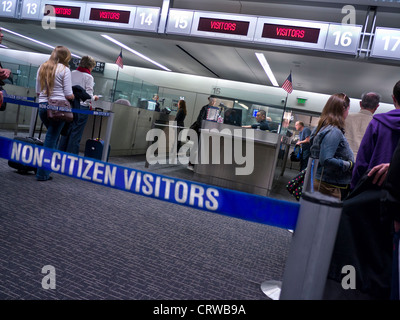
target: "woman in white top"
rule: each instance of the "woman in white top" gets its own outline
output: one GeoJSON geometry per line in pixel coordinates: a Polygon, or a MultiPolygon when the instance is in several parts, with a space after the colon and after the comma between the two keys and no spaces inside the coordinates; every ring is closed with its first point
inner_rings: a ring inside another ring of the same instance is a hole
{"type": "MultiPolygon", "coordinates": [[[[38,70],[36,84],[36,91],[39,98],[39,103],[47,102],[51,99],[60,100],[73,100],[74,96],[72,91],[71,74],[69,67],[69,63],[71,56],[69,49],[63,46],[57,46],[53,51],[48,61],[42,64],[38,70]]],[[[47,109],[39,109],[39,115],[47,130],[46,136],[44,142],[44,146],[53,149],[55,149],[61,131],[64,125],[64,121],[55,121],[47,118],[47,109]]],[[[38,181],[45,181],[51,179],[50,175],[50,171],[40,168],[38,168],[36,177],[38,181]]]]}
{"type": "MultiPolygon", "coordinates": [[[[88,114],[79,113],[75,113],[73,122],[69,124],[69,126],[66,135],[62,135],[60,141],[58,148],[60,150],[75,154],[79,154],[80,143],[86,123],[88,119],[88,114]]],[[[72,86],[78,85],[82,87],[94,101],[98,101],[98,96],[94,95],[94,79],[91,73],[96,64],[95,60],[89,56],[84,56],[81,60],[78,69],[71,72],[72,86]]],[[[74,107],[85,110],[90,110],[90,100],[86,100],[83,102],[81,101],[79,106],[74,107]]]]}

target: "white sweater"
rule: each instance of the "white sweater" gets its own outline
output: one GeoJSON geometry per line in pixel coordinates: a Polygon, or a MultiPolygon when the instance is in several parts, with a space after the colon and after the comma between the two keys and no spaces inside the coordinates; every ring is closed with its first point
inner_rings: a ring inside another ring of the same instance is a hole
{"type": "MultiPolygon", "coordinates": [[[[86,91],[93,99],[94,85],[94,79],[92,75],[85,72],[77,71],[79,70],[73,70],[71,74],[72,81],[72,85],[79,85],[86,90],[86,91]]],[[[85,102],[81,102],[81,105],[89,106],[90,102],[90,100],[86,100],[85,102]]]]}
{"type": "Polygon", "coordinates": [[[66,100],[65,96],[72,95],[73,93],[72,88],[71,77],[71,73],[70,69],[62,64],[58,64],[56,70],[54,86],[52,94],[48,97],[45,93],[45,89],[41,91],[40,84],[39,74],[40,68],[38,69],[36,83],[36,92],[39,93],[39,103],[48,101],[48,98],[60,100],[66,100]]]}

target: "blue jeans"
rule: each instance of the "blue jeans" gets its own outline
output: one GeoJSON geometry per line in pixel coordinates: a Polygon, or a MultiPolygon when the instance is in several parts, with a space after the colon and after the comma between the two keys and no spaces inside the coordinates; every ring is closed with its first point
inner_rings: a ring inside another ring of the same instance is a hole
{"type": "MultiPolygon", "coordinates": [[[[80,142],[84,131],[84,129],[88,119],[88,114],[75,113],[73,122],[70,123],[66,135],[62,135],[59,142],[58,149],[62,151],[79,155],[80,142]]],[[[80,105],[79,109],[85,110],[89,110],[89,106],[80,105]]]]}
{"type": "MultiPolygon", "coordinates": [[[[46,126],[47,130],[46,136],[44,142],[44,147],[52,149],[56,149],[57,144],[60,134],[65,122],[63,121],[54,121],[47,118],[47,109],[39,109],[39,116],[45,126],[46,126]]],[[[50,171],[40,168],[38,168],[36,176],[38,180],[43,181],[48,180],[50,175],[50,171]]]]}

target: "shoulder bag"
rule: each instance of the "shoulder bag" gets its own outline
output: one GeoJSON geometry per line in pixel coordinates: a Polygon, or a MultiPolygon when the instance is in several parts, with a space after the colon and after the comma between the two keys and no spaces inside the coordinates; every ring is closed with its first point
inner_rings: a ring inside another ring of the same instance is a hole
{"type": "Polygon", "coordinates": [[[58,107],[59,110],[47,109],[47,115],[48,119],[50,119],[54,121],[59,121],[72,122],[73,120],[73,115],[69,101],[65,100],[48,99],[48,104],[49,106],[58,107]]]}

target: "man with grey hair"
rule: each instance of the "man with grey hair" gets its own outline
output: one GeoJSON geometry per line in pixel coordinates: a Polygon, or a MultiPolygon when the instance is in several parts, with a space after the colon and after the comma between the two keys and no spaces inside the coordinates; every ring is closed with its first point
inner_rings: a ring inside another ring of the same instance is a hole
{"type": "Polygon", "coordinates": [[[345,136],[354,154],[354,161],[356,159],[360,144],[369,123],[372,119],[373,115],[379,106],[381,96],[375,92],[369,92],[363,94],[361,98],[360,105],[360,111],[357,113],[352,113],[348,115],[345,121],[345,136]]]}

